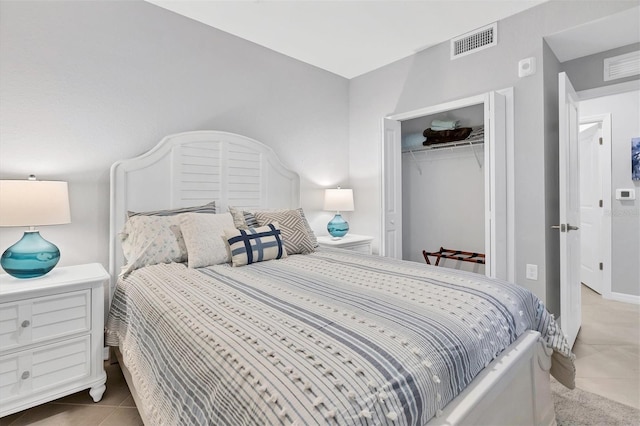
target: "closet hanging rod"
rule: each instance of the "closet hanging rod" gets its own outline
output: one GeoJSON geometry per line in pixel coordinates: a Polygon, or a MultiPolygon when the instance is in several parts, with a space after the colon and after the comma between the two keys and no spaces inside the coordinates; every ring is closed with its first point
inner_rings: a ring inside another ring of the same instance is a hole
{"type": "Polygon", "coordinates": [[[417,146],[412,148],[408,148],[402,151],[405,152],[409,152],[432,151],[445,149],[462,148],[484,144],[484,139],[480,140],[466,140],[451,142],[444,143],[435,145],[425,146],[417,146]]]}
{"type": "Polygon", "coordinates": [[[425,152],[430,151],[447,149],[452,150],[456,148],[461,148],[470,147],[472,150],[477,163],[480,169],[482,168],[482,164],[480,160],[479,155],[475,148],[475,144],[476,145],[484,144],[484,140],[477,140],[473,141],[458,141],[444,144],[440,144],[436,146],[432,146],[416,147],[416,149],[408,149],[401,152],[405,153],[409,152],[421,176],[422,172],[417,159],[415,156],[415,152],[425,152]]]}

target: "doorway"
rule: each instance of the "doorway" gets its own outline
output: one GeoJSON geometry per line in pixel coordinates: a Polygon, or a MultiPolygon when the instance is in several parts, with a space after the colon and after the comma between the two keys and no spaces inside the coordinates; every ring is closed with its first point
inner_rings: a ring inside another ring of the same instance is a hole
{"type": "MultiPolygon", "coordinates": [[[[581,283],[589,283],[606,298],[634,300],[638,297],[625,294],[616,296],[611,287],[614,272],[626,273],[630,264],[636,264],[637,256],[618,272],[614,261],[613,250],[614,246],[612,220],[614,213],[612,192],[613,168],[612,162],[613,140],[611,113],[604,113],[597,116],[586,116],[594,113],[593,108],[582,116],[577,112],[590,101],[597,100],[598,96],[588,96],[589,92],[583,92],[582,99],[574,92],[565,73],[560,73],[560,214],[561,282],[560,295],[561,307],[560,324],[571,346],[575,340],[581,324],[581,283]],[[582,125],[581,139],[577,129],[579,121],[582,125]]],[[[622,101],[613,99],[611,95],[626,93],[619,87],[612,86],[598,91],[605,107],[611,111],[618,110],[619,118],[618,123],[631,123],[626,136],[636,134],[632,124],[637,122],[637,113],[625,118],[631,109],[622,101]]],[[[637,282],[631,270],[631,280],[624,276],[620,283],[637,282]]],[[[623,142],[621,132],[615,141],[623,142]]],[[[625,168],[614,162],[620,170],[625,168]]],[[[622,250],[623,255],[632,250],[622,250]]]]}
{"type": "Polygon", "coordinates": [[[611,237],[611,218],[604,213],[610,209],[611,191],[611,114],[602,114],[580,118],[580,180],[581,246],[581,282],[601,295],[610,293],[611,237]]]}
{"type": "MultiPolygon", "coordinates": [[[[640,124],[637,120],[640,96],[640,85],[637,81],[618,84],[579,92],[581,115],[581,122],[585,124],[602,121],[603,144],[599,147],[601,151],[602,201],[602,240],[597,267],[602,263],[602,281],[599,293],[605,298],[630,303],[640,303],[637,284],[640,280],[640,268],[637,261],[640,248],[639,240],[640,222],[630,218],[636,216],[637,203],[617,200],[615,196],[615,188],[638,188],[638,182],[632,180],[630,172],[629,143],[631,138],[640,133],[640,124]],[[631,210],[632,216],[626,212],[631,210]]],[[[589,281],[582,279],[585,284],[590,285],[589,281]]]]}

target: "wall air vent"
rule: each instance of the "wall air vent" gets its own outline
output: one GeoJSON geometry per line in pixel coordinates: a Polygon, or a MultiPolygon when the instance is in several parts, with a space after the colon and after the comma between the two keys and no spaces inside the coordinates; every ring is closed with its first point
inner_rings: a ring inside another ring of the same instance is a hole
{"type": "Polygon", "coordinates": [[[483,27],[455,38],[451,40],[451,59],[454,59],[497,45],[497,22],[496,22],[483,27]]]}
{"type": "Polygon", "coordinates": [[[630,53],[609,58],[604,59],[604,81],[608,81],[636,75],[640,75],[640,51],[635,51],[630,53]]]}

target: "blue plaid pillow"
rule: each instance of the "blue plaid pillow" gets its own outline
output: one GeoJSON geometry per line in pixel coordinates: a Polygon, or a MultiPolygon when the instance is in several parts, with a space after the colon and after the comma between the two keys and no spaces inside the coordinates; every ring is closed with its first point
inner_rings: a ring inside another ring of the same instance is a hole
{"type": "Polygon", "coordinates": [[[225,230],[225,234],[230,248],[233,266],[241,266],[263,261],[283,258],[287,257],[287,253],[281,238],[281,232],[276,221],[266,226],[246,229],[225,230]]]}

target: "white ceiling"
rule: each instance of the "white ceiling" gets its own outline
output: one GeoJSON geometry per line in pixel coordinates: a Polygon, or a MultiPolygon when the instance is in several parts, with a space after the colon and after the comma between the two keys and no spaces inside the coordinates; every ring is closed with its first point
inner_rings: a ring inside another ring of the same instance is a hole
{"type": "Polygon", "coordinates": [[[373,0],[366,1],[336,0],[301,1],[251,0],[220,1],[214,0],[146,0],[154,4],[294,58],[347,78],[352,78],[413,54],[421,50],[537,5],[547,0],[373,0]]]}
{"type": "Polygon", "coordinates": [[[627,45],[640,42],[640,7],[635,7],[616,14],[605,17],[545,38],[549,46],[553,50],[559,61],[563,62],[627,45]]]}
{"type": "MultiPolygon", "coordinates": [[[[424,49],[550,0],[386,0],[288,0],[146,0],[151,3],[302,61],[347,78],[352,78],[413,54],[424,49]]],[[[638,26],[640,19],[638,7],[546,38],[561,62],[640,41],[638,26]]]]}

